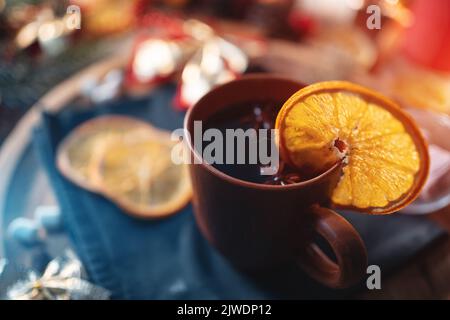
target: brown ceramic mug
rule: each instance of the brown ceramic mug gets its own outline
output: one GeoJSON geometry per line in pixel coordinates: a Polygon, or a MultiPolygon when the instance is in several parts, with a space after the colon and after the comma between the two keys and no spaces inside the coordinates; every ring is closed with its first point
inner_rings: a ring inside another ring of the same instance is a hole
{"type": "MultiPolygon", "coordinates": [[[[282,186],[259,184],[242,180],[229,176],[203,161],[202,163],[189,165],[194,193],[193,202],[196,221],[203,235],[215,247],[236,266],[249,270],[273,267],[295,261],[313,278],[329,287],[347,287],[359,281],[365,273],[367,265],[367,256],[364,244],[356,230],[341,216],[327,207],[332,189],[337,183],[340,173],[340,163],[336,165],[324,173],[312,179],[295,184],[282,186]],[[318,236],[323,237],[334,251],[335,259],[328,257],[315,242],[318,236]]],[[[304,86],[300,83],[280,77],[267,75],[249,75],[216,88],[209,92],[190,109],[186,116],[184,125],[190,136],[194,137],[194,121],[206,121],[214,114],[242,103],[265,100],[280,101],[280,107],[294,93],[304,86]]],[[[187,141],[191,156],[201,160],[201,155],[194,150],[193,141],[187,141]]]]}

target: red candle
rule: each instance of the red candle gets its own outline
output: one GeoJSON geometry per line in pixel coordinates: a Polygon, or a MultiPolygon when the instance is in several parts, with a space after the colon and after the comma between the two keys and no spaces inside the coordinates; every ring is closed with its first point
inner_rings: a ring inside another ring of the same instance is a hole
{"type": "Polygon", "coordinates": [[[415,0],[412,5],[411,9],[414,16],[413,24],[406,30],[404,39],[403,48],[405,54],[415,62],[427,67],[443,71],[450,71],[450,1],[446,0],[415,0]]]}

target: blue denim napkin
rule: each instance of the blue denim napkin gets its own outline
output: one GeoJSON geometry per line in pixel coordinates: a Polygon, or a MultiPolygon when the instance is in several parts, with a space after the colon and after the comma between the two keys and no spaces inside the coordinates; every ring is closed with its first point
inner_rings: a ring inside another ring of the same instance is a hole
{"type": "MultiPolygon", "coordinates": [[[[312,281],[294,266],[287,266],[279,269],[257,274],[244,274],[233,268],[216,250],[211,247],[199,233],[194,220],[191,205],[184,209],[176,215],[160,221],[143,221],[130,217],[105,198],[78,187],[60,175],[55,166],[55,151],[60,141],[76,126],[89,118],[109,113],[130,115],[146,120],[159,127],[171,130],[182,127],[184,114],[171,107],[175,88],[171,86],[165,86],[146,98],[137,100],[126,98],[84,111],[73,111],[77,108],[69,108],[57,114],[43,114],[41,124],[35,129],[34,142],[62,210],[66,228],[76,252],[84,264],[92,282],[111,291],[115,299],[217,299],[310,298],[335,298],[344,297],[354,292],[358,287],[345,291],[327,289],[312,281]]],[[[424,219],[398,215],[389,217],[371,217],[363,215],[346,214],[346,216],[360,232],[368,249],[370,262],[380,265],[384,273],[403,262],[440,234],[438,227],[424,219]]]]}

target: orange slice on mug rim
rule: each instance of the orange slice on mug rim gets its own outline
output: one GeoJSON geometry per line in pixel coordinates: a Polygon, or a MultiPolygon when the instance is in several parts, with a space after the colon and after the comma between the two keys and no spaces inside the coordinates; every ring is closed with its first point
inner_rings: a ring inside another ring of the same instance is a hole
{"type": "Polygon", "coordinates": [[[411,203],[418,195],[426,180],[429,169],[428,147],[417,125],[397,104],[382,95],[367,88],[346,81],[328,81],[314,84],[299,90],[286,101],[277,116],[275,127],[278,131],[277,141],[283,160],[299,170],[314,175],[322,174],[340,161],[342,167],[340,179],[332,192],[331,201],[336,208],[346,209],[373,214],[388,214],[399,210],[411,203]]]}

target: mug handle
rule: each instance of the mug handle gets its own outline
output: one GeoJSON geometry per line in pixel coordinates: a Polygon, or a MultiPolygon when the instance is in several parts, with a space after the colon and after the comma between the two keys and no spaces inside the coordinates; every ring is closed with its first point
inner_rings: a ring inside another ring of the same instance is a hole
{"type": "Polygon", "coordinates": [[[298,263],[303,270],[313,278],[319,282],[329,287],[336,288],[343,288],[348,287],[360,281],[366,272],[367,264],[367,254],[365,246],[359,234],[347,220],[331,209],[325,208],[318,205],[314,205],[309,208],[311,215],[314,232],[320,235],[328,242],[336,257],[337,262],[332,261],[319,247],[318,245],[312,242],[299,252],[298,257],[298,263]]]}

